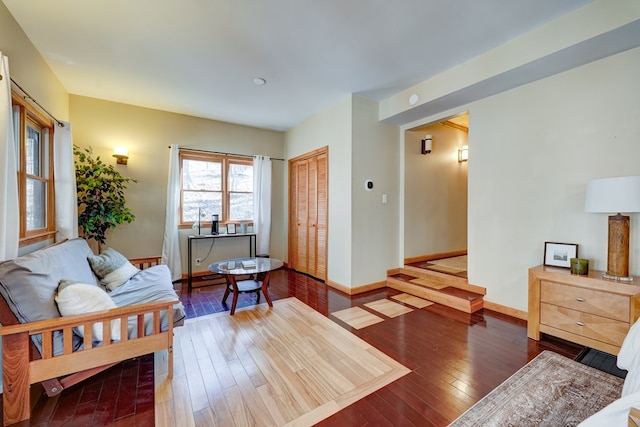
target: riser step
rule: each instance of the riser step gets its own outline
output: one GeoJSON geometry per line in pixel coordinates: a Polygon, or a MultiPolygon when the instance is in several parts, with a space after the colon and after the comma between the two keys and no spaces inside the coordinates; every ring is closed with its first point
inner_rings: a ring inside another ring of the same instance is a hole
{"type": "Polygon", "coordinates": [[[469,284],[467,279],[460,277],[438,272],[405,265],[404,267],[394,271],[399,273],[403,273],[418,278],[422,278],[429,279],[431,283],[438,285],[444,285],[451,286],[469,291],[477,294],[486,295],[486,289],[483,287],[469,284]]]}
{"type": "Polygon", "coordinates": [[[473,313],[483,308],[483,295],[470,292],[466,290],[450,286],[445,287],[441,289],[436,289],[410,282],[417,277],[403,273],[398,273],[387,277],[387,286],[394,289],[427,299],[436,303],[444,305],[466,313],[473,313]]]}

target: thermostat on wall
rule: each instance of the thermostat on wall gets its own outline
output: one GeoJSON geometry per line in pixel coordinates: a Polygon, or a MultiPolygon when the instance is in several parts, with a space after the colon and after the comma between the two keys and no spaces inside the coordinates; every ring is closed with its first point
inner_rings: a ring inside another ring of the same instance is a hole
{"type": "Polygon", "coordinates": [[[365,189],[368,191],[372,191],[373,187],[373,181],[369,179],[365,181],[365,189]]]}

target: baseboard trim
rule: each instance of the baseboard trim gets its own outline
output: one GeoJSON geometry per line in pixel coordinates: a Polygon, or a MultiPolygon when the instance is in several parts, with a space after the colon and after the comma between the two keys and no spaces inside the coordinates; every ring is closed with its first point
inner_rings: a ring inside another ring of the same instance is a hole
{"type": "Polygon", "coordinates": [[[464,250],[459,250],[455,251],[439,253],[432,254],[406,258],[404,260],[404,265],[419,262],[429,261],[433,260],[453,257],[467,255],[467,249],[462,249],[464,250]]]}
{"type": "Polygon", "coordinates": [[[326,284],[331,287],[349,295],[354,295],[358,294],[372,290],[384,288],[387,286],[386,281],[377,282],[356,287],[352,288],[333,281],[327,280],[326,284]]]}
{"type": "Polygon", "coordinates": [[[506,306],[490,301],[484,300],[484,308],[506,315],[527,321],[528,319],[528,312],[520,310],[506,306]]]}

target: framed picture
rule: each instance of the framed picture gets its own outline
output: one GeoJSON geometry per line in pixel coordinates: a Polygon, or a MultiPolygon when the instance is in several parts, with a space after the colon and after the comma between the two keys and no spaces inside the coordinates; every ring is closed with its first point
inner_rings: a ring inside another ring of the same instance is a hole
{"type": "Polygon", "coordinates": [[[236,224],[232,223],[228,223],[227,226],[227,234],[236,234],[236,224]]]}
{"type": "Polygon", "coordinates": [[[573,244],[550,242],[545,242],[544,259],[544,266],[550,266],[566,268],[570,268],[570,258],[577,258],[578,254],[578,244],[573,244]]]}

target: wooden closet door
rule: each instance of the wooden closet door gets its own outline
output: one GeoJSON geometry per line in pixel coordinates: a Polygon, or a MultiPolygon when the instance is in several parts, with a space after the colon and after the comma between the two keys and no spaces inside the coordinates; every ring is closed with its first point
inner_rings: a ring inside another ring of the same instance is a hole
{"type": "Polygon", "coordinates": [[[308,211],[307,207],[308,203],[308,163],[304,160],[296,163],[294,167],[295,180],[295,198],[294,202],[295,206],[294,211],[295,224],[294,247],[294,253],[293,268],[298,271],[308,273],[308,211]]]}
{"type": "Polygon", "coordinates": [[[290,230],[289,243],[290,264],[293,269],[313,276],[322,280],[326,280],[327,270],[327,227],[328,173],[327,169],[328,157],[326,148],[290,160],[289,171],[290,193],[289,208],[290,230]]]}
{"type": "Polygon", "coordinates": [[[307,273],[317,278],[317,235],[316,231],[317,221],[317,164],[317,160],[315,157],[307,160],[308,168],[308,187],[307,198],[308,202],[307,207],[308,218],[307,237],[307,273]]]}
{"type": "Polygon", "coordinates": [[[316,236],[316,252],[315,256],[316,260],[316,277],[326,280],[327,274],[327,248],[328,218],[328,156],[326,152],[317,156],[316,195],[316,224],[315,228],[316,236]]]}

